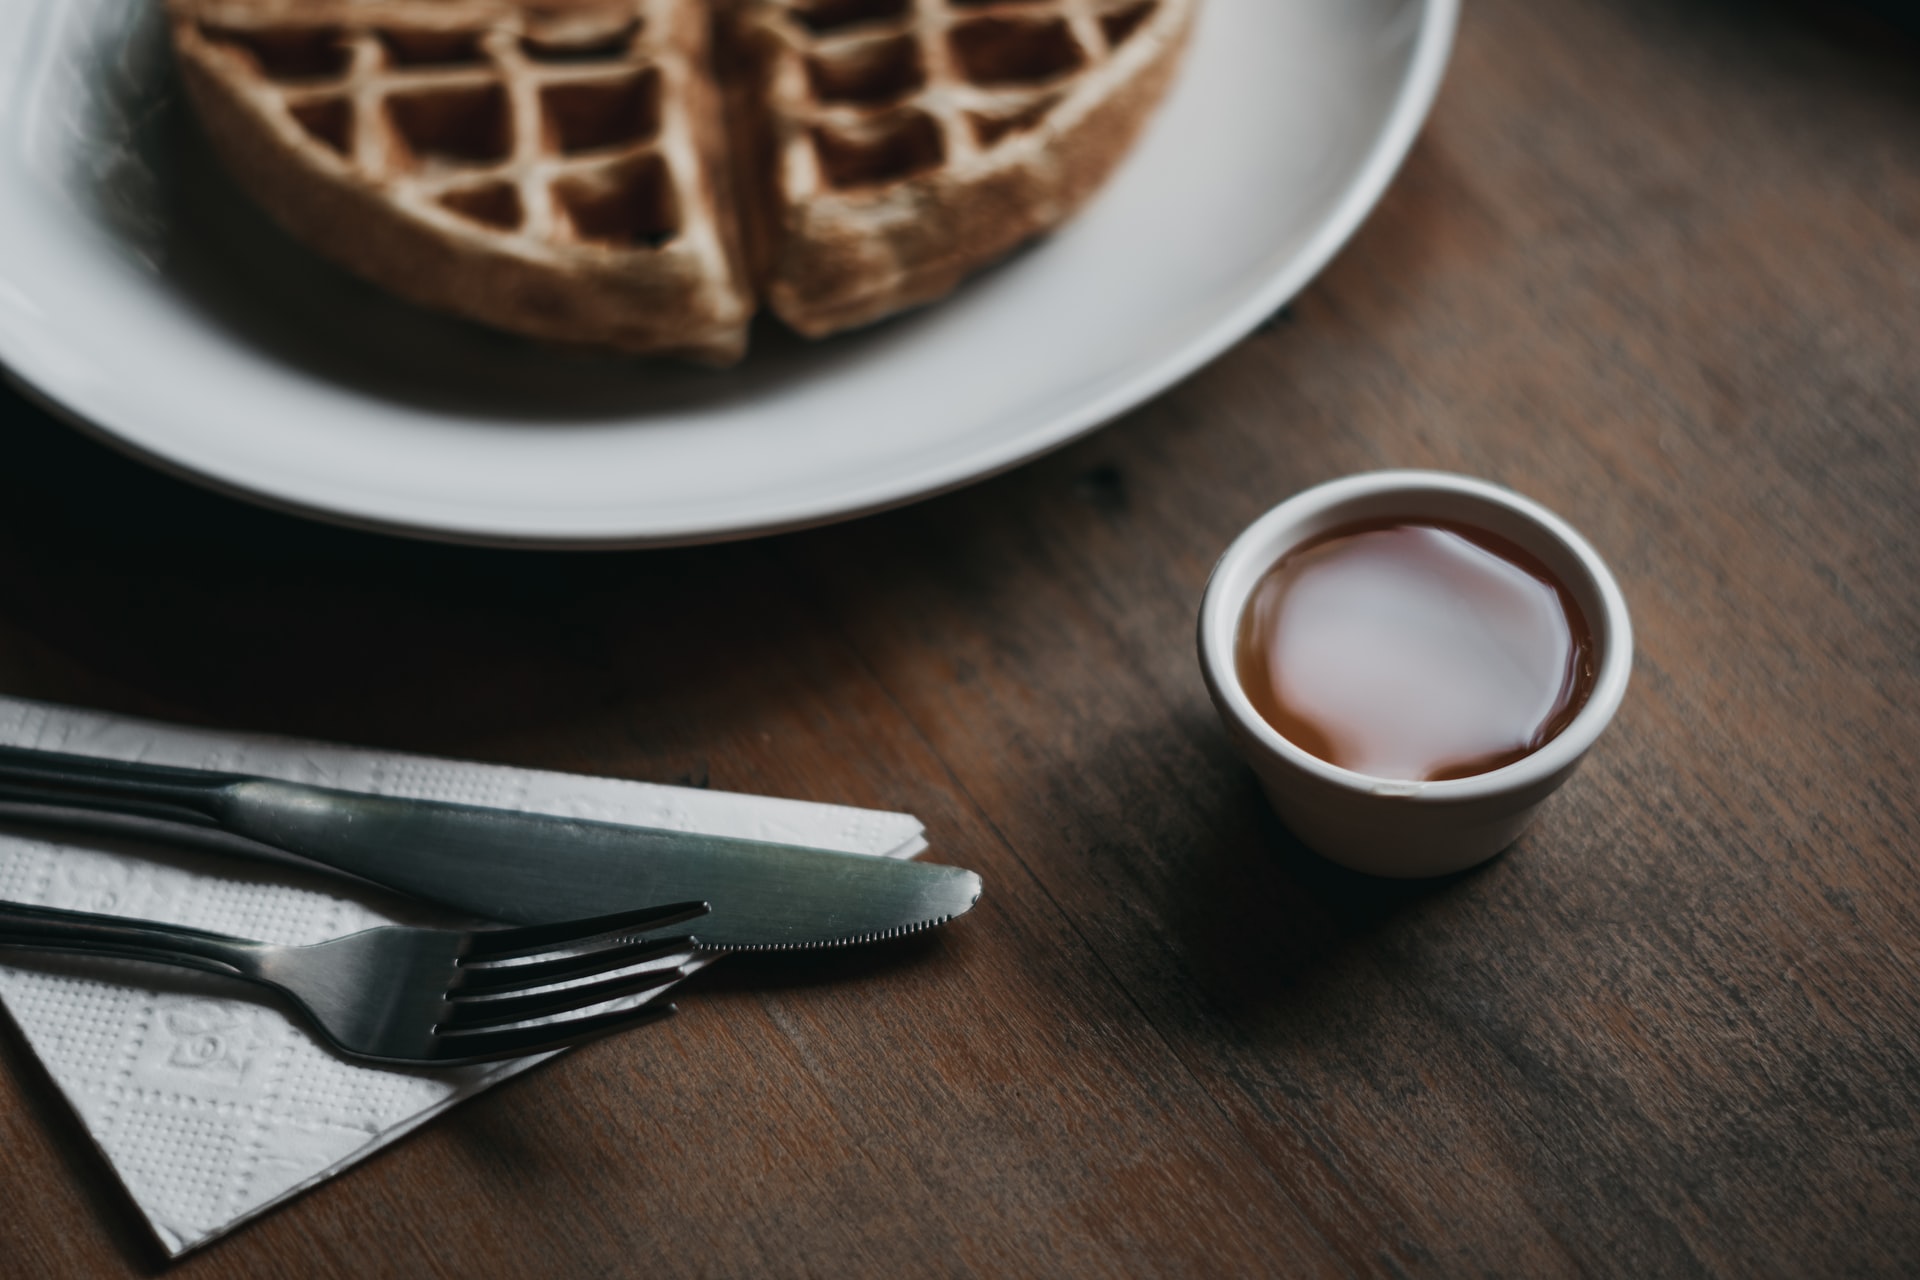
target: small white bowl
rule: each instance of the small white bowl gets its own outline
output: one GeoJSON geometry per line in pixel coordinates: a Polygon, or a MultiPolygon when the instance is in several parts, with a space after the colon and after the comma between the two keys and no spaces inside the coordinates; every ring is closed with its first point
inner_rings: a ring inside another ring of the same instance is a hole
{"type": "Polygon", "coordinates": [[[1566,780],[1616,712],[1627,688],[1632,660],[1631,624],[1624,599],[1613,576],[1593,548],[1565,522],[1536,503],[1492,483],[1441,472],[1401,470],[1354,475],[1304,491],[1265,514],[1234,541],[1214,568],[1199,614],[1199,658],[1210,693],[1235,745],[1254,770],[1280,817],[1303,842],[1330,860],[1372,875],[1407,878],[1450,874],[1484,861],[1514,842],[1544,800],[1566,780]],[[1538,557],[1566,585],[1586,617],[1595,644],[1596,680],[1589,698],[1564,730],[1541,749],[1499,769],[1460,779],[1420,782],[1376,778],[1329,764],[1286,739],[1258,713],[1240,683],[1236,661],[1236,635],[1249,595],[1265,574],[1290,550],[1330,529],[1355,522],[1395,518],[1457,521],[1502,536],[1538,557]]]}

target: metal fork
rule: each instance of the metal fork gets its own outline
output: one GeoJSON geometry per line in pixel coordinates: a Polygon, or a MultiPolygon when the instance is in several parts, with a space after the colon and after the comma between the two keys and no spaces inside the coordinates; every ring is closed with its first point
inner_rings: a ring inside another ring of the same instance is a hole
{"type": "Polygon", "coordinates": [[[464,931],[390,925],[306,946],[276,945],[155,922],[0,901],[0,947],[82,953],[194,968],[236,977],[276,990],[289,999],[326,1043],[345,1056],[386,1065],[451,1066],[548,1052],[671,1014],[675,1007],[650,1003],[686,976],[696,949],[687,937],[635,937],[703,916],[708,904],[689,903],[630,911],[560,924],[464,931]],[[620,997],[642,997],[643,1006],[565,1017],[620,997]]]}

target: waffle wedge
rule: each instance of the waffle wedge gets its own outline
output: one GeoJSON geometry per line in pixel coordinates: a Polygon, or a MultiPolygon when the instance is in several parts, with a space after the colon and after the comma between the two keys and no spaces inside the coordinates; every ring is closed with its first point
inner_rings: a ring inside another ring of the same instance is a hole
{"type": "Polygon", "coordinates": [[[1071,216],[1117,167],[1163,95],[1187,38],[1198,0],[733,0],[723,23],[724,61],[751,255],[760,292],[771,309],[799,332],[818,337],[868,322],[948,293],[961,279],[1071,216]]]}
{"type": "Polygon", "coordinates": [[[500,0],[168,0],[172,36],[186,86],[217,152],[248,192],[296,237],[362,276],[415,303],[542,339],[727,364],[742,356],[753,305],[739,249],[719,95],[711,74],[709,10],[697,0],[543,0],[537,7],[500,0]]]}

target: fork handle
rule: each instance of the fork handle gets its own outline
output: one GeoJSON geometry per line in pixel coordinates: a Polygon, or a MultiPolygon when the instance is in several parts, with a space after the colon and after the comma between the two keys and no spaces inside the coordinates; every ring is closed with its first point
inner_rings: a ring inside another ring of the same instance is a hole
{"type": "Polygon", "coordinates": [[[131,762],[0,745],[0,803],[7,802],[122,815],[214,828],[221,826],[225,796],[230,786],[247,780],[240,775],[131,762]]]}
{"type": "Polygon", "coordinates": [[[258,980],[265,944],[170,924],[0,901],[0,948],[16,947],[149,961],[258,980]]]}

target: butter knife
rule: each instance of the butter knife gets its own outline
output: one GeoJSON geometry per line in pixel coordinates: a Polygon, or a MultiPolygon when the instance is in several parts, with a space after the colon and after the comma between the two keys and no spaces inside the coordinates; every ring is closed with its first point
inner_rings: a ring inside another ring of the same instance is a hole
{"type": "Polygon", "coordinates": [[[979,876],[962,868],[814,848],[443,802],[379,796],[258,777],[0,746],[0,807],[22,815],[90,820],[105,814],[213,832],[238,840],[221,844],[245,852],[265,846],[409,896],[488,919],[518,924],[554,923],[664,902],[707,901],[712,909],[693,931],[699,948],[714,951],[803,949],[847,945],[903,935],[944,923],[972,908],[982,891],[979,876]]]}

